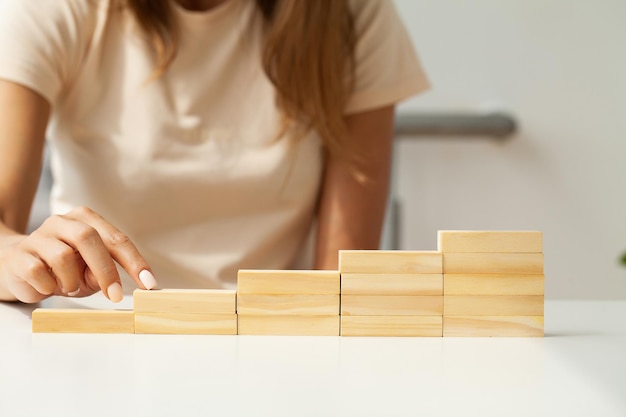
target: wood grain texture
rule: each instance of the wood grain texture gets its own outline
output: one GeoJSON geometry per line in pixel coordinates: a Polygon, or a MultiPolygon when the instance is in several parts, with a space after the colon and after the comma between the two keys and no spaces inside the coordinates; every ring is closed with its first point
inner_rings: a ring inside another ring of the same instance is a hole
{"type": "Polygon", "coordinates": [[[441,337],[443,328],[442,323],[442,316],[341,316],[341,336],[389,336],[393,337],[397,336],[412,337],[441,337]]]}
{"type": "Polygon", "coordinates": [[[383,274],[440,274],[443,272],[442,263],[442,256],[441,252],[435,251],[390,251],[368,250],[341,250],[339,253],[339,269],[341,273],[360,273],[383,274]]]}
{"type": "Polygon", "coordinates": [[[497,253],[541,253],[543,249],[542,243],[543,239],[542,233],[538,231],[438,231],[438,250],[443,252],[464,253],[496,252],[497,253]]]}
{"type": "Polygon", "coordinates": [[[338,315],[326,316],[321,316],[269,315],[238,315],[238,334],[243,335],[274,335],[278,336],[282,335],[305,336],[339,336],[340,332],[340,318],[338,315]]]}
{"type": "Polygon", "coordinates": [[[33,311],[32,316],[32,333],[134,333],[134,315],[133,311],[123,310],[97,310],[75,309],[48,309],[38,308],[33,311]]]}
{"type": "Polygon", "coordinates": [[[341,291],[342,295],[443,295],[443,274],[373,274],[341,273],[341,291]]]}
{"type": "Polygon", "coordinates": [[[444,295],[544,295],[544,275],[516,274],[446,274],[444,278],[444,295]]]}
{"type": "Polygon", "coordinates": [[[540,295],[444,295],[444,316],[544,316],[544,296],[540,295]]]}
{"type": "Polygon", "coordinates": [[[404,316],[408,315],[423,316],[434,316],[443,314],[443,296],[416,296],[384,295],[380,296],[370,295],[342,295],[341,300],[341,315],[350,316],[404,316]]]}
{"type": "Polygon", "coordinates": [[[193,334],[216,335],[237,335],[237,318],[236,314],[216,314],[194,313],[135,313],[135,333],[142,334],[193,334]]]}
{"type": "Polygon", "coordinates": [[[544,316],[484,316],[478,317],[456,316],[445,316],[443,326],[443,337],[544,337],[544,316]]]}
{"type": "Polygon", "coordinates": [[[138,313],[150,312],[153,313],[191,313],[234,314],[236,310],[236,290],[202,289],[176,289],[146,290],[136,289],[133,294],[134,310],[138,313]]]}
{"type": "Polygon", "coordinates": [[[340,295],[312,294],[299,295],[289,294],[268,295],[266,294],[238,294],[237,305],[237,313],[248,315],[277,315],[281,314],[288,315],[339,315],[340,295]]]}
{"type": "Polygon", "coordinates": [[[544,273],[544,256],[540,253],[443,253],[443,266],[444,274],[531,274],[535,275],[544,273]]]}
{"type": "Polygon", "coordinates": [[[238,294],[314,294],[327,295],[340,294],[340,277],[338,271],[310,271],[300,270],[296,271],[282,270],[239,270],[238,275],[238,294]]]}

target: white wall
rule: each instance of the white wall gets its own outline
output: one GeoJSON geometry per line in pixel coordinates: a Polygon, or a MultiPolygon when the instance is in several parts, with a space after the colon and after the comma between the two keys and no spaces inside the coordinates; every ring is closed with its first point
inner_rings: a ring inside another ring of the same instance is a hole
{"type": "Polygon", "coordinates": [[[486,139],[475,140],[430,138],[402,139],[397,144],[397,194],[404,205],[402,247],[408,249],[435,249],[437,229],[531,229],[544,231],[546,296],[550,298],[586,298],[603,299],[626,298],[626,267],[619,266],[618,258],[626,249],[626,67],[626,1],[616,0],[395,0],[396,4],[406,24],[434,87],[431,91],[402,105],[399,111],[478,111],[498,109],[510,112],[519,120],[520,132],[507,143],[495,143],[486,139]]]}

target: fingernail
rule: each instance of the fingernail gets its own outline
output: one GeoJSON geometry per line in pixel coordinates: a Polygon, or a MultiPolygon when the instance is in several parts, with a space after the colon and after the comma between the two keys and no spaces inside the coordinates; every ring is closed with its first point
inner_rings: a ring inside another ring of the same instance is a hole
{"type": "Polygon", "coordinates": [[[79,294],[80,292],[80,286],[78,289],[72,292],[68,292],[67,295],[71,297],[73,297],[79,294]]]}
{"type": "Polygon", "coordinates": [[[156,280],[154,276],[150,271],[146,270],[142,270],[139,274],[139,278],[145,287],[145,288],[149,290],[154,288],[158,285],[156,280]]]}
{"type": "Polygon", "coordinates": [[[120,302],[123,298],[123,293],[122,288],[119,282],[113,282],[107,289],[107,293],[108,297],[111,301],[115,303],[120,302]]]}

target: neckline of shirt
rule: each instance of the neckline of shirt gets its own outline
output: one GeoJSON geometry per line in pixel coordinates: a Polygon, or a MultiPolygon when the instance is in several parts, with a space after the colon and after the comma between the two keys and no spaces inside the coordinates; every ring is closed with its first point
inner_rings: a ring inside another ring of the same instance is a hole
{"type": "Polygon", "coordinates": [[[208,24],[222,20],[236,10],[240,0],[226,0],[225,2],[215,7],[205,11],[194,11],[186,9],[177,2],[173,0],[173,8],[175,13],[182,24],[188,27],[206,28],[208,24]]]}

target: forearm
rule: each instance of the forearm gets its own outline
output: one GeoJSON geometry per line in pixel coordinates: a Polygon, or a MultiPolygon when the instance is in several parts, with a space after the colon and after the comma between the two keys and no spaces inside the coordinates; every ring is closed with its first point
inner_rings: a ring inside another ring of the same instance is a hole
{"type": "MultiPolygon", "coordinates": [[[[338,269],[338,251],[344,249],[378,249],[380,241],[385,212],[388,187],[388,178],[379,178],[370,182],[362,184],[350,184],[351,193],[341,193],[341,189],[346,187],[334,187],[323,199],[320,206],[315,269],[338,269]]],[[[346,183],[352,180],[346,177],[346,183]]]]}
{"type": "MultiPolygon", "coordinates": [[[[2,204],[4,209],[0,214],[0,301],[16,301],[17,299],[13,293],[9,289],[7,283],[7,278],[8,274],[6,270],[5,265],[11,256],[9,249],[17,244],[26,237],[25,232],[28,220],[32,198],[33,191],[30,190],[36,189],[37,182],[31,179],[30,182],[28,179],[21,183],[20,187],[24,190],[20,196],[16,197],[14,201],[7,201],[2,204]]],[[[11,195],[11,193],[7,193],[3,196],[11,195]]]]}
{"type": "Polygon", "coordinates": [[[0,300],[15,300],[15,296],[7,288],[7,274],[4,267],[10,255],[9,249],[24,238],[32,203],[39,179],[45,132],[50,112],[50,106],[43,97],[23,86],[6,81],[0,80],[0,151],[0,300]]]}
{"type": "Polygon", "coordinates": [[[344,249],[378,249],[383,225],[389,187],[392,146],[393,106],[353,116],[348,119],[348,125],[350,136],[347,149],[354,155],[358,155],[362,159],[357,165],[345,158],[330,155],[326,166],[318,213],[318,229],[315,264],[315,269],[338,269],[338,251],[344,249]]]}

